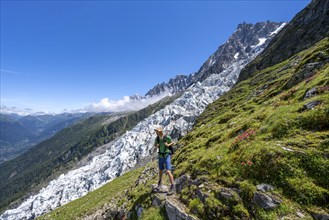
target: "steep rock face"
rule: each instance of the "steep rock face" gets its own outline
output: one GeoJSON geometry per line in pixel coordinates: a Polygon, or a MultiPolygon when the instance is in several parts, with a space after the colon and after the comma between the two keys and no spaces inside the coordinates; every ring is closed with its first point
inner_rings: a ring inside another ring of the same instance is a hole
{"type": "Polygon", "coordinates": [[[241,73],[238,81],[244,80],[250,77],[255,72],[283,61],[295,54],[309,47],[320,40],[329,35],[329,0],[312,0],[312,2],[304,9],[295,16],[282,30],[282,31],[275,36],[268,46],[267,50],[263,52],[260,56],[248,65],[241,73]]]}
{"type": "Polygon", "coordinates": [[[255,24],[251,24],[243,23],[238,25],[237,29],[227,41],[216,50],[214,54],[211,55],[201,67],[198,72],[188,75],[177,75],[175,78],[171,79],[166,83],[162,83],[157,85],[146,93],[146,96],[153,96],[165,93],[175,94],[184,91],[193,84],[204,81],[209,76],[212,74],[218,74],[230,66],[234,62],[245,59],[255,53],[265,48],[276,33],[280,31],[286,23],[272,22],[269,21],[265,22],[259,22],[255,24]]]}
{"type": "MultiPolygon", "coordinates": [[[[156,112],[139,123],[132,129],[128,131],[108,147],[104,154],[94,157],[90,163],[80,168],[73,170],[53,181],[45,188],[35,195],[30,197],[20,206],[16,209],[6,211],[0,218],[3,219],[16,219],[33,218],[50,211],[55,208],[81,197],[91,191],[98,188],[131,169],[142,159],[148,156],[154,151],[153,144],[155,136],[154,131],[155,127],[161,125],[165,128],[165,131],[174,131],[174,136],[183,136],[190,130],[197,117],[203,112],[206,107],[234,85],[242,68],[259,54],[262,50],[263,41],[255,41],[255,45],[251,45],[252,50],[243,56],[237,58],[230,63],[226,62],[226,69],[217,74],[212,74],[203,81],[196,83],[185,91],[184,94],[177,99],[171,104],[156,112]]],[[[281,25],[277,24],[277,29],[269,29],[268,31],[276,32],[281,25]]]]}
{"type": "Polygon", "coordinates": [[[206,79],[209,75],[214,74],[218,74],[229,66],[232,62],[237,60],[244,59],[262,48],[265,48],[268,44],[270,40],[286,23],[279,23],[267,21],[268,22],[260,22],[255,24],[251,24],[243,23],[238,25],[237,30],[233,34],[226,42],[217,49],[215,53],[211,55],[205,63],[201,66],[200,70],[196,73],[195,80],[198,81],[202,81],[206,79]]]}

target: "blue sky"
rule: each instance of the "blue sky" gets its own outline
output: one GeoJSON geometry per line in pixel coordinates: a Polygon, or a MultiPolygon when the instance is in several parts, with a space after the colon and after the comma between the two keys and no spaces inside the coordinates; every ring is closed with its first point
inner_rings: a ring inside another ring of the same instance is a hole
{"type": "Polygon", "coordinates": [[[99,103],[105,99],[114,103],[129,95],[138,94],[143,95],[156,84],[168,80],[178,74],[189,74],[197,71],[203,63],[234,31],[239,23],[245,22],[252,23],[269,20],[274,21],[290,21],[294,15],[306,6],[311,0],[279,1],[141,1],[1,1],[1,105],[20,108],[30,108],[34,111],[59,112],[64,109],[80,109],[93,103],[99,103]]]}

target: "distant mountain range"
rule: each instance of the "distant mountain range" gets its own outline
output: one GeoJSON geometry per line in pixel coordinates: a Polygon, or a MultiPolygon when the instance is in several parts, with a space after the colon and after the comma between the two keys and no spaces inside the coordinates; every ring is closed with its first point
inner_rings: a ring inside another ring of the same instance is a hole
{"type": "Polygon", "coordinates": [[[67,127],[84,118],[89,117],[95,113],[78,113],[74,114],[66,113],[62,113],[64,114],[50,115],[45,114],[41,115],[35,115],[21,116],[17,114],[0,114],[0,126],[1,130],[0,147],[1,152],[0,159],[0,163],[13,158],[21,154],[28,149],[33,146],[40,142],[49,138],[55,134],[59,131],[67,127]]]}

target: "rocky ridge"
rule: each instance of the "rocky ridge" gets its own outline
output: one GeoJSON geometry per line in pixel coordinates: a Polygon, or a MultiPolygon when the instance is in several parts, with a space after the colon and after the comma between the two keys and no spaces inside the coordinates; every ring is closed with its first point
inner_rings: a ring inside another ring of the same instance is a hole
{"type": "Polygon", "coordinates": [[[246,66],[246,67],[241,73],[238,82],[246,79],[256,72],[283,61],[295,54],[309,47],[320,40],[325,36],[329,36],[329,0],[312,0],[310,4],[296,15],[287,25],[284,30],[277,34],[269,44],[268,49],[261,54],[258,58],[246,66]]]}
{"type": "Polygon", "coordinates": [[[286,24],[282,22],[272,22],[268,21],[266,22],[259,22],[255,24],[245,23],[239,24],[236,30],[223,45],[222,45],[208,58],[197,72],[187,75],[177,75],[175,78],[171,79],[166,83],[163,82],[157,85],[146,93],[146,96],[153,96],[165,93],[175,94],[184,91],[193,84],[204,81],[209,76],[213,74],[219,74],[234,62],[245,59],[253,54],[258,52],[266,47],[270,41],[286,24]]]}
{"type": "Polygon", "coordinates": [[[179,74],[174,78],[170,79],[167,83],[162,82],[161,84],[158,84],[147,92],[145,96],[147,97],[150,96],[155,96],[164,93],[175,94],[185,91],[191,84],[191,83],[195,81],[194,76],[194,74],[186,75],[179,74]]]}
{"type": "Polygon", "coordinates": [[[238,61],[236,60],[244,59],[252,54],[253,54],[261,49],[266,47],[274,35],[280,31],[286,24],[281,22],[280,23],[267,21],[268,22],[259,22],[255,24],[251,24],[245,23],[239,24],[236,31],[230,36],[228,40],[215,51],[215,53],[210,56],[195,75],[195,81],[202,81],[206,79],[209,75],[214,74],[218,74],[229,66],[231,62],[238,61]]]}

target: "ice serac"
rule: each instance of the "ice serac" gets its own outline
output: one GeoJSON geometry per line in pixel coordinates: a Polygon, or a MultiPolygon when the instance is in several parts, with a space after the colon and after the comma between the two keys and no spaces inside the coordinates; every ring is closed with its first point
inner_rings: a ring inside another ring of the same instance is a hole
{"type": "MultiPolygon", "coordinates": [[[[223,69],[213,74],[210,73],[210,61],[208,66],[204,65],[200,70],[205,79],[200,82],[196,82],[185,91],[182,96],[169,105],[140,122],[131,130],[127,132],[114,142],[104,154],[94,157],[90,163],[78,169],[71,171],[55,180],[51,181],[47,187],[42,189],[38,194],[30,197],[17,208],[11,210],[7,210],[0,218],[4,220],[30,219],[48,212],[60,206],[78,198],[114,179],[134,167],[139,160],[151,154],[153,150],[154,134],[154,127],[161,125],[174,137],[185,135],[191,128],[196,118],[203,112],[207,105],[219,98],[222,94],[230,89],[236,81],[242,68],[259,54],[264,46],[266,41],[272,37],[274,32],[280,27],[281,23],[273,23],[273,28],[260,27],[256,29],[264,33],[260,35],[255,31],[256,37],[247,35],[243,38],[243,33],[239,29],[244,29],[248,27],[251,29],[255,26],[245,24],[239,25],[238,30],[232,35],[241,34],[240,38],[246,40],[250,38],[253,42],[249,44],[248,52],[236,49],[232,49],[230,54],[222,65],[223,69]],[[259,38],[267,38],[261,45],[259,38]],[[205,74],[210,74],[206,77],[205,78],[205,74]],[[238,51],[240,55],[236,55],[238,51]]],[[[213,65],[217,65],[217,53],[212,56],[213,65]]],[[[242,42],[239,47],[243,48],[245,44],[242,42]]],[[[226,49],[221,46],[222,50],[226,49]]]]}

